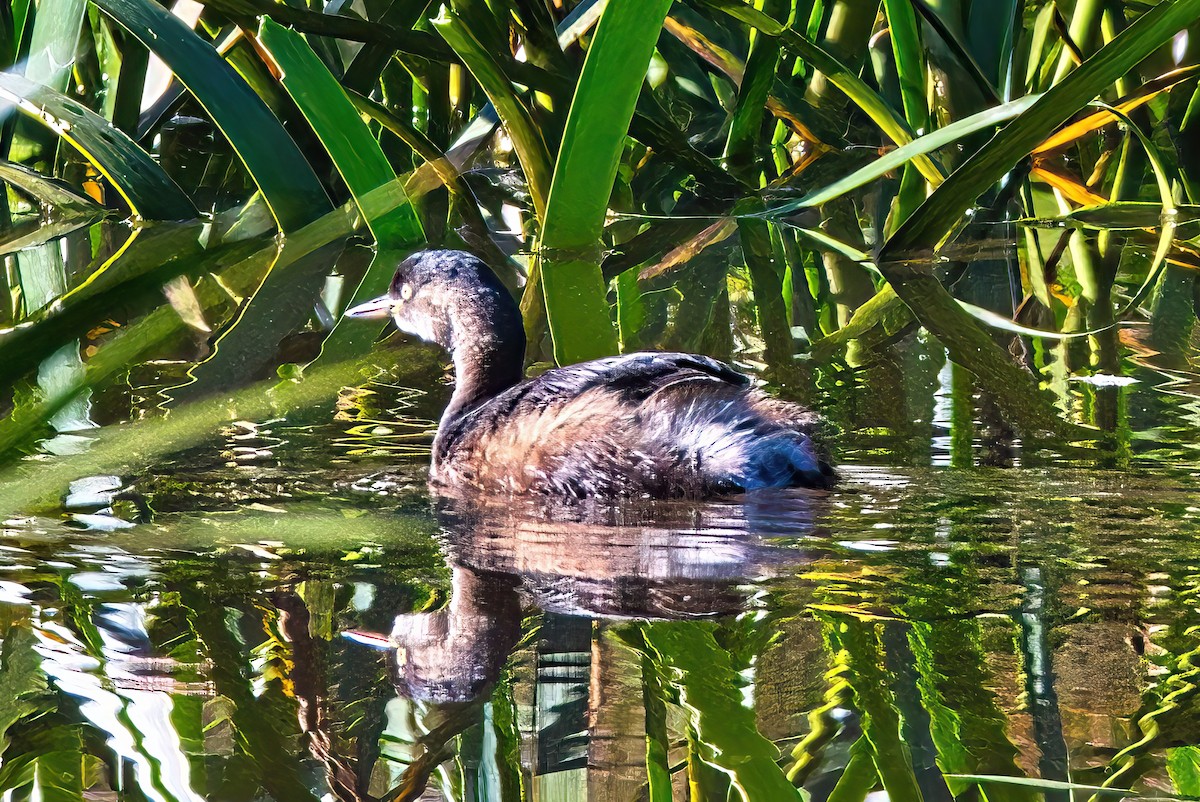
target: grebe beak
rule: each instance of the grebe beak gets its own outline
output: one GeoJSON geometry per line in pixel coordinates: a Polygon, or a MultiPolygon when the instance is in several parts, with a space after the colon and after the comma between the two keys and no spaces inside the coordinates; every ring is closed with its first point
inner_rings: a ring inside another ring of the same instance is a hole
{"type": "Polygon", "coordinates": [[[350,308],[343,313],[343,317],[362,319],[386,319],[390,317],[396,301],[387,294],[350,308]]]}

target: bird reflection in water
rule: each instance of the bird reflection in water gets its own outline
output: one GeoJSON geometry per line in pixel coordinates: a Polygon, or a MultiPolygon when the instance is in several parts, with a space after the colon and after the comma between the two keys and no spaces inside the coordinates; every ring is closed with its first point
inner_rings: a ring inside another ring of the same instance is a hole
{"type": "Polygon", "coordinates": [[[471,800],[479,782],[535,788],[541,798],[564,798],[569,789],[592,798],[633,797],[646,780],[641,658],[612,635],[627,620],[670,621],[735,616],[753,607],[759,583],[807,561],[803,541],[811,535],[819,492],[783,489],[705,505],[669,502],[613,508],[547,507],[547,501],[491,503],[441,497],[436,504],[451,581],[450,602],[440,610],[397,615],[391,636],[375,640],[392,651],[393,676],[398,695],[388,706],[384,754],[394,768],[387,799],[420,799],[430,785],[471,800]],[[500,778],[485,749],[496,750],[495,719],[515,713],[522,732],[521,777],[500,778]],[[493,733],[455,738],[479,724],[493,733]],[[456,752],[463,773],[449,769],[456,752]],[[514,682],[496,684],[506,670],[514,682]]]}

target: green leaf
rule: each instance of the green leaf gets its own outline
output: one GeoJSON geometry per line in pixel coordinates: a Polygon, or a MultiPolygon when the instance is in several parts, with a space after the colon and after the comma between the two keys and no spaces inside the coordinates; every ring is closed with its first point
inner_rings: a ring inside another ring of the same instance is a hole
{"type": "Polygon", "coordinates": [[[1181,746],[1167,749],[1167,770],[1177,792],[1183,796],[1192,797],[1200,796],[1200,746],[1181,746]]]}
{"type": "MultiPolygon", "coordinates": [[[[926,86],[927,68],[916,15],[911,0],[883,0],[899,92],[906,122],[913,131],[923,131],[929,129],[929,112],[926,99],[926,86]]],[[[902,172],[901,184],[893,205],[893,211],[888,224],[890,228],[895,228],[916,209],[926,196],[926,183],[913,165],[907,165],[902,172]]]]}
{"type": "Polygon", "coordinates": [[[336,80],[300,35],[267,18],[262,23],[259,36],[283,71],[282,84],[299,107],[326,149],[360,208],[380,248],[399,248],[410,247],[425,237],[411,203],[397,206],[380,213],[363,208],[358,199],[395,179],[395,174],[381,148],[336,80]]]}
{"type": "MultiPolygon", "coordinates": [[[[18,409],[14,416],[0,423],[0,455],[28,439],[47,420],[73,398],[91,388],[102,386],[118,374],[182,332],[185,325],[169,305],[163,305],[107,340],[88,360],[83,378],[62,392],[27,409],[18,409]]],[[[237,243],[238,248],[221,257],[231,256],[237,260],[231,265],[221,259],[210,267],[220,271],[220,283],[210,279],[201,280],[196,291],[205,310],[229,303],[229,294],[246,295],[258,282],[271,264],[285,287],[298,263],[307,256],[320,263],[319,250],[353,233],[356,215],[346,208],[340,208],[291,235],[281,253],[274,242],[246,256],[241,247],[253,247],[253,243],[237,243]]],[[[402,181],[398,179],[366,195],[361,201],[372,214],[381,214],[408,201],[402,190],[402,181]]],[[[94,446],[90,454],[103,455],[100,462],[91,465],[90,473],[105,472],[104,460],[109,460],[109,467],[125,457],[126,445],[107,452],[94,446]]],[[[236,397],[267,406],[257,409],[270,409],[272,402],[263,385],[236,397]]],[[[43,465],[39,475],[53,485],[49,465],[43,465]]],[[[28,492],[39,493],[37,482],[27,486],[19,480],[14,480],[28,492]]],[[[334,375],[336,369],[331,365],[316,373],[334,375]]],[[[2,510],[9,500],[7,494],[0,504],[2,510]]],[[[285,387],[279,394],[289,396],[289,388],[285,387]]],[[[198,416],[202,405],[195,405],[198,416]]],[[[19,504],[19,495],[11,500],[19,504]]],[[[246,417],[258,416],[247,411],[246,417]]],[[[170,450],[169,442],[161,447],[170,450]]],[[[338,365],[355,365],[352,361],[338,365]]],[[[306,381],[303,386],[315,387],[306,381]]],[[[87,470],[77,476],[89,475],[87,470]]]]}
{"type": "MultiPolygon", "coordinates": [[[[766,35],[779,38],[783,45],[801,57],[814,68],[823,74],[861,109],[895,144],[902,146],[915,139],[912,130],[896,114],[883,98],[863,81],[855,70],[850,69],[831,54],[787,26],[741,0],[704,0],[705,4],[723,12],[766,35]]],[[[920,153],[912,161],[926,179],[936,187],[944,178],[943,171],[926,155],[920,153]]]]}
{"type": "MultiPolygon", "coordinates": [[[[283,232],[292,233],[331,210],[331,204],[308,161],[263,101],[216,51],[169,11],[149,0],[96,0],[96,4],[163,60],[203,106],[231,144],[258,187],[283,232]]],[[[306,321],[323,279],[324,271],[319,258],[301,259],[286,278],[273,268],[219,339],[214,354],[190,373],[191,382],[175,391],[176,400],[221,390],[242,383],[264,369],[274,357],[279,341],[306,321]]]]}
{"type": "Polygon", "coordinates": [[[213,48],[165,8],[149,0],[93,0],[97,5],[164,61],[204,108],[228,140],[263,194],[282,230],[289,232],[311,222],[330,210],[332,206],[313,170],[297,146],[262,100],[213,48]]]}
{"type": "Polygon", "coordinates": [[[918,24],[911,0],[883,0],[888,24],[888,31],[896,66],[902,102],[906,120],[915,132],[926,128],[928,113],[926,102],[926,73],[923,46],[920,37],[918,24]]]}
{"type": "Polygon", "coordinates": [[[209,270],[218,270],[262,246],[251,243],[238,243],[203,252],[199,244],[202,226],[198,221],[184,224],[161,224],[150,227],[137,227],[114,255],[94,271],[85,281],[28,317],[21,325],[0,331],[0,385],[12,381],[34,369],[39,361],[82,334],[106,316],[140,310],[139,301],[147,305],[162,301],[160,289],[163,282],[187,272],[199,273],[209,270]]]}
{"type": "Polygon", "coordinates": [[[185,193],[165,174],[160,166],[128,137],[97,114],[59,92],[11,73],[0,73],[0,98],[16,105],[21,111],[42,123],[79,150],[112,184],[137,214],[146,219],[169,220],[195,219],[198,215],[197,210],[185,193]]]}
{"type": "MultiPolygon", "coordinates": [[[[924,20],[934,31],[958,61],[962,71],[970,78],[981,94],[988,102],[999,103],[1001,99],[991,79],[986,76],[973,55],[974,48],[966,46],[955,34],[939,13],[924,0],[910,0],[912,6],[920,12],[924,20]]],[[[1012,10],[1004,8],[1007,0],[1000,0],[985,4],[994,15],[1004,17],[1007,10],[1007,20],[993,27],[989,32],[991,39],[987,45],[995,47],[996,33],[1005,34],[1006,29],[1011,28],[1012,10]]],[[[973,17],[977,15],[980,6],[973,6],[968,11],[973,17]]]]}
{"type": "MultiPolygon", "coordinates": [[[[1046,218],[1032,218],[1019,221],[1024,225],[1052,228],[1073,227],[1103,230],[1126,230],[1159,228],[1164,222],[1164,208],[1162,203],[1143,201],[1118,201],[1081,207],[1061,216],[1046,218]]],[[[1182,204],[1175,208],[1175,225],[1180,226],[1200,222],[1200,205],[1182,204]]]]}
{"type": "MultiPolygon", "coordinates": [[[[337,81],[299,34],[284,28],[268,18],[263,21],[260,32],[261,40],[283,71],[282,84],[301,110],[326,149],[360,209],[376,241],[377,253],[350,301],[351,306],[386,293],[397,264],[406,253],[424,241],[425,234],[410,201],[380,212],[364,206],[360,200],[372,191],[395,180],[396,176],[380,146],[337,81]]],[[[368,326],[357,325],[344,326],[340,320],[323,345],[322,358],[345,358],[369,350],[377,333],[368,326]]]]}
{"type": "Polygon", "coordinates": [[[41,658],[34,649],[37,639],[27,626],[16,625],[9,628],[0,642],[0,754],[7,748],[7,731],[21,719],[38,711],[41,705],[28,697],[39,695],[47,690],[46,677],[41,669],[41,658]]]}
{"type": "Polygon", "coordinates": [[[525,175],[536,212],[543,220],[550,190],[552,176],[550,155],[540,129],[534,122],[528,109],[518,96],[513,86],[498,63],[460,18],[443,6],[443,13],[431,23],[461,59],[484,90],[499,116],[512,142],[525,175]]]}
{"type": "Polygon", "coordinates": [[[880,258],[881,262],[936,245],[958,222],[980,195],[997,182],[1022,158],[1030,153],[1055,130],[1111,85],[1200,16],[1200,0],[1179,0],[1160,4],[1140,16],[1127,28],[1039,98],[1033,107],[1012,122],[954,172],[913,214],[886,243],[880,258]]]}
{"type": "Polygon", "coordinates": [[[1025,336],[1037,337],[1049,340],[1066,340],[1092,336],[1114,328],[1116,324],[1083,331],[1062,332],[1042,330],[1024,326],[1008,318],[964,301],[959,300],[957,304],[973,317],[989,327],[1025,336]]]}
{"type": "Polygon", "coordinates": [[[610,317],[600,266],[600,240],[610,197],[634,109],[670,0],[645,0],[639,3],[610,3],[603,11],[581,72],[564,130],[539,240],[540,270],[549,326],[557,362],[564,365],[617,352],[617,338],[610,317]]]}
{"type": "Polygon", "coordinates": [[[0,255],[32,249],[105,219],[106,213],[92,214],[80,211],[63,214],[54,211],[44,219],[26,219],[7,228],[0,236],[0,255]]]}
{"type": "Polygon", "coordinates": [[[894,170],[920,155],[926,154],[955,142],[962,138],[1019,116],[1032,107],[1040,96],[1031,95],[969,116],[920,137],[892,151],[833,183],[811,192],[798,200],[766,209],[761,215],[769,217],[777,217],[795,212],[801,209],[815,207],[848,193],[894,170]]]}
{"type": "Polygon", "coordinates": [[[36,84],[41,84],[60,92],[66,90],[75,58],[86,7],[86,0],[45,0],[37,5],[24,74],[27,79],[36,84]]]}
{"type": "Polygon", "coordinates": [[[1119,116],[1139,141],[1144,150],[1153,172],[1161,199],[1162,219],[1158,243],[1146,276],[1142,284],[1122,309],[1118,311],[1117,317],[1121,318],[1137,307],[1158,281],[1167,264],[1167,257],[1172,245],[1177,225],[1177,212],[1172,189],[1172,183],[1165,167],[1163,157],[1154,143],[1127,114],[1113,107],[1108,107],[1109,111],[1119,116]]]}
{"type": "Polygon", "coordinates": [[[41,174],[22,165],[0,160],[0,179],[18,188],[45,205],[63,211],[80,212],[102,216],[108,213],[90,198],[77,192],[64,182],[41,174]]]}
{"type": "Polygon", "coordinates": [[[96,775],[100,760],[85,751],[80,725],[56,723],[50,726],[43,725],[33,732],[23,746],[27,749],[18,755],[5,755],[6,759],[0,770],[0,791],[6,791],[32,785],[32,797],[50,802],[76,802],[84,798],[84,790],[96,775]]]}
{"type": "MultiPolygon", "coordinates": [[[[945,776],[955,796],[973,785],[1003,784],[1020,786],[1044,790],[1084,791],[1101,796],[1121,796],[1136,799],[1140,796],[1130,789],[1098,786],[1064,781],[1003,775],[986,775],[946,774],[945,776]]],[[[1169,800],[1173,797],[1155,796],[1159,800],[1169,800]]]]}
{"type": "MultiPolygon", "coordinates": [[[[725,160],[730,172],[743,174],[747,178],[753,169],[765,108],[778,66],[780,48],[777,39],[765,36],[753,37],[739,86],[735,107],[732,114],[725,152],[725,160]]],[[[758,182],[754,180],[751,185],[757,186],[758,182]]]]}
{"type": "Polygon", "coordinates": [[[861,736],[850,748],[850,757],[835,786],[828,797],[826,802],[863,802],[871,790],[879,783],[879,779],[869,745],[865,738],[861,736]]]}

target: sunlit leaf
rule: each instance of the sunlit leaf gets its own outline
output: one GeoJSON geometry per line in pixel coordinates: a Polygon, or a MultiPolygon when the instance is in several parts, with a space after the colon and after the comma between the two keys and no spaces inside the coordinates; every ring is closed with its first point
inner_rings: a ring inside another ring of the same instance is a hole
{"type": "MultiPolygon", "coordinates": [[[[321,140],[359,207],[376,241],[376,256],[346,305],[354,305],[386,293],[397,263],[426,238],[410,201],[380,213],[358,201],[374,190],[395,181],[396,176],[381,148],[336,80],[300,35],[266,19],[260,33],[261,39],[283,71],[282,83],[301,109],[321,140]]],[[[347,358],[369,348],[378,333],[363,325],[343,327],[339,321],[323,345],[322,354],[327,359],[347,358]]]]}
{"type": "Polygon", "coordinates": [[[87,196],[79,193],[60,180],[48,177],[21,165],[0,160],[0,179],[9,183],[25,192],[47,206],[63,211],[86,215],[98,219],[106,215],[106,211],[87,196]]]}
{"type": "MultiPolygon", "coordinates": [[[[1116,109],[1126,114],[1151,101],[1161,93],[1170,89],[1179,83],[1200,74],[1200,66],[1189,66],[1165,74],[1146,83],[1130,96],[1114,104],[1116,109]]],[[[1086,134],[1105,126],[1119,119],[1118,115],[1108,111],[1100,111],[1089,115],[1078,121],[1064,127],[1034,149],[1033,153],[1038,154],[1057,149],[1073,142],[1086,134]]]]}
{"type": "Polygon", "coordinates": [[[997,182],[1021,159],[1029,154],[1063,123],[1193,20],[1200,14],[1200,0],[1180,0],[1174,3],[1158,5],[1143,14],[1078,68],[1040,97],[1034,106],[1008,125],[948,178],[886,243],[884,259],[936,245],[983,192],[997,182]]]}
{"type": "Polygon", "coordinates": [[[331,205],[313,171],[295,143],[262,100],[217,52],[168,10],[148,0],[93,0],[97,5],[164,61],[207,111],[233,147],[258,185],[283,231],[293,231],[330,210],[331,205]]]}
{"type": "Polygon", "coordinates": [[[22,111],[52,130],[79,150],[112,184],[138,214],[148,219],[165,220],[184,220],[197,218],[198,213],[191,201],[151,157],[127,136],[81,104],[47,87],[36,84],[12,73],[0,73],[0,99],[17,106],[22,111]]]}
{"type": "Polygon", "coordinates": [[[764,216],[774,217],[792,213],[801,209],[819,206],[877,179],[909,162],[916,157],[946,146],[964,137],[1019,116],[1030,108],[1040,96],[1031,95],[956,121],[945,127],[917,138],[900,147],[890,151],[878,159],[831,184],[811,192],[801,199],[769,208],[764,212],[764,216]]]}
{"type": "Polygon", "coordinates": [[[538,258],[549,327],[557,361],[563,365],[617,352],[616,332],[611,323],[603,279],[599,267],[599,248],[607,207],[633,113],[670,0],[655,0],[636,4],[610,3],[602,14],[576,87],[555,165],[538,244],[538,258]]]}
{"type": "MultiPolygon", "coordinates": [[[[766,35],[779,38],[782,44],[802,57],[823,74],[869,116],[895,144],[902,146],[912,141],[914,136],[907,126],[878,94],[859,78],[856,70],[852,70],[808,39],[742,0],[705,0],[705,4],[722,11],[766,35]]],[[[936,186],[942,182],[945,174],[926,154],[917,154],[912,161],[927,181],[936,186]]]]}
{"type": "Polygon", "coordinates": [[[1043,165],[1035,165],[1030,172],[1031,176],[1044,182],[1061,192],[1063,196],[1075,203],[1086,206],[1094,206],[1104,204],[1108,202],[1107,198],[1092,191],[1080,181],[1075,178],[1043,165]]]}
{"type": "Polygon", "coordinates": [[[455,51],[480,84],[498,113],[512,141],[528,183],[531,196],[539,217],[544,216],[552,178],[552,160],[542,132],[535,125],[528,109],[495,59],[478,40],[461,19],[444,6],[443,14],[431,23],[455,51]]]}

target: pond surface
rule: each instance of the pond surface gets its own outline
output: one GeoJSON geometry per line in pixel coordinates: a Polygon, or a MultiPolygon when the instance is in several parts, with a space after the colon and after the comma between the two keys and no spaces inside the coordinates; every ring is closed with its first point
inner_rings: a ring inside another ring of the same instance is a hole
{"type": "MultiPolygon", "coordinates": [[[[343,394],[337,409],[226,424],[211,437],[132,475],[81,479],[40,514],[6,520],[0,550],[0,613],[4,630],[0,724],[8,741],[0,784],[22,798],[149,799],[757,800],[970,799],[1091,799],[1101,785],[1117,796],[1193,796],[1200,793],[1200,538],[1195,407],[1186,376],[1127,361],[1122,368],[1136,383],[1093,380],[1065,382],[1064,404],[1117,410],[1121,424],[1095,442],[1053,448],[1021,444],[971,399],[929,341],[918,338],[882,362],[826,376],[825,412],[838,427],[842,482],[831,492],[774,491],[710,504],[627,505],[616,510],[475,505],[427,497],[423,447],[442,398],[379,385],[343,394]]],[[[26,477],[42,475],[61,457],[28,457],[26,477]]]]}

